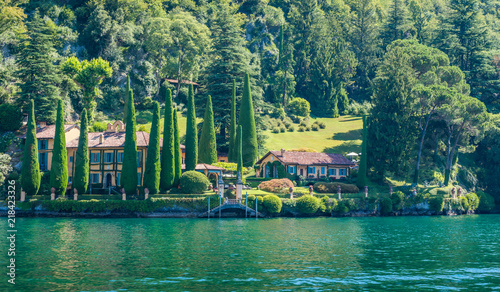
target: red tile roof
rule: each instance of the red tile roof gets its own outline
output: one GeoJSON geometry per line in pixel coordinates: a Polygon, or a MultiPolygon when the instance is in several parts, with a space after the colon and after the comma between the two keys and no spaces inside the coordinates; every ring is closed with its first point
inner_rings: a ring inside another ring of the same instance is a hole
{"type": "MultiPolygon", "coordinates": [[[[125,139],[125,132],[89,132],[88,135],[88,148],[105,148],[124,147],[125,139]],[[103,140],[100,144],[100,138],[101,134],[103,136],[103,140]]],[[[149,141],[149,133],[142,131],[136,131],[136,137],[137,147],[148,147],[149,141]]],[[[78,138],[77,138],[67,143],[67,148],[78,148],[78,138]]],[[[160,148],[162,145],[162,138],[160,142],[160,148]]],[[[184,147],[184,145],[180,145],[182,150],[184,147]]]]}
{"type": "MultiPolygon", "coordinates": [[[[42,128],[37,128],[37,135],[36,133],[37,139],[54,139],[55,133],[55,125],[49,125],[42,128]]],[[[70,130],[75,127],[79,128],[78,127],[78,125],[74,124],[72,125],[65,125],[65,132],[69,131],[70,130]]],[[[23,135],[23,137],[24,139],[26,135],[23,135]]]]}
{"type": "Polygon", "coordinates": [[[271,153],[276,157],[282,162],[288,165],[290,164],[307,165],[354,165],[354,163],[342,155],[341,154],[325,153],[301,152],[295,152],[285,151],[283,156],[281,155],[281,151],[269,151],[266,155],[257,162],[257,164],[260,164],[262,160],[266,157],[271,153]]]}

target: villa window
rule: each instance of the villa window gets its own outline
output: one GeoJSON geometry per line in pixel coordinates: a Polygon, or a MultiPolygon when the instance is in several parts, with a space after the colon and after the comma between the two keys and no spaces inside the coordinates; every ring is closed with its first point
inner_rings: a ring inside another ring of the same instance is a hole
{"type": "Polygon", "coordinates": [[[324,175],[325,173],[325,168],[323,167],[321,167],[321,174],[324,175]]]}
{"type": "Polygon", "coordinates": [[[99,163],[100,161],[100,153],[91,153],[91,155],[90,159],[91,163],[99,163]]]}
{"type": "Polygon", "coordinates": [[[116,176],[116,185],[118,186],[122,185],[120,183],[121,173],[117,173],[116,176]]]}
{"type": "Polygon", "coordinates": [[[288,171],[291,175],[292,174],[296,173],[296,166],[288,166],[288,171]]]}
{"type": "Polygon", "coordinates": [[[315,174],[316,172],[316,171],[315,167],[310,167],[312,166],[308,167],[308,174],[315,174]]]}
{"type": "Polygon", "coordinates": [[[99,174],[97,173],[92,173],[90,176],[91,183],[94,184],[99,183],[99,174]]]}
{"type": "Polygon", "coordinates": [[[137,167],[140,167],[141,165],[141,153],[143,152],[139,151],[137,153],[137,167]]]}
{"type": "Polygon", "coordinates": [[[138,181],[137,185],[140,186],[141,184],[141,172],[138,172],[138,181]]]}
{"type": "Polygon", "coordinates": [[[104,156],[105,163],[112,163],[113,161],[113,153],[105,153],[104,156]]]}
{"type": "Polygon", "coordinates": [[[44,139],[40,140],[38,140],[38,149],[41,150],[47,150],[48,148],[48,140],[44,139]]]}
{"type": "Polygon", "coordinates": [[[329,175],[332,176],[336,176],[337,169],[329,169],[329,175]]]}
{"type": "Polygon", "coordinates": [[[70,156],[69,158],[69,162],[72,163],[73,163],[73,156],[70,156]]]}
{"type": "Polygon", "coordinates": [[[339,175],[341,176],[345,176],[346,174],[346,169],[339,169],[339,175]]]}
{"type": "Polygon", "coordinates": [[[123,162],[124,152],[118,152],[117,155],[117,161],[118,163],[122,163],[123,162]]]}
{"type": "Polygon", "coordinates": [[[72,176],[69,176],[68,179],[68,184],[72,184],[72,176]]]}
{"type": "Polygon", "coordinates": [[[47,168],[48,157],[48,153],[39,153],[39,160],[40,170],[42,171],[46,171],[48,167],[47,168]]]}

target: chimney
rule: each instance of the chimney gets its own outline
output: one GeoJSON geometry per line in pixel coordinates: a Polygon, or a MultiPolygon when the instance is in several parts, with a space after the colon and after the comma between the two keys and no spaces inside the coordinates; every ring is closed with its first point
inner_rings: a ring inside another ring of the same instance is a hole
{"type": "Polygon", "coordinates": [[[103,134],[100,134],[99,139],[99,144],[103,144],[104,140],[103,134]]]}
{"type": "Polygon", "coordinates": [[[282,148],[281,151],[281,156],[284,157],[285,151],[286,150],[282,148]]]}

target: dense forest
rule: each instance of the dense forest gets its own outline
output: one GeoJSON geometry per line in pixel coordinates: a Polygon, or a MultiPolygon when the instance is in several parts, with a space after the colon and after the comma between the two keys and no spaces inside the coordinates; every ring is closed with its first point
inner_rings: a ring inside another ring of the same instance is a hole
{"type": "MultiPolygon", "coordinates": [[[[303,98],[310,103],[311,114],[317,117],[336,117],[352,112],[368,114],[368,169],[372,180],[381,181],[390,176],[407,178],[408,181],[421,182],[419,175],[420,164],[426,168],[425,179],[433,177],[446,183],[451,180],[488,189],[500,199],[500,118],[500,2],[492,0],[278,0],[219,1],[199,0],[137,0],[47,1],[3,0],[0,5],[0,117],[7,116],[10,123],[28,109],[30,99],[34,100],[37,120],[55,121],[58,100],[63,99],[67,121],[77,121],[84,108],[88,111],[90,121],[123,119],[126,82],[129,75],[137,110],[151,109],[155,100],[162,102],[159,91],[163,84],[171,88],[175,106],[186,104],[188,95],[187,81],[195,82],[197,116],[202,118],[207,97],[211,96],[218,148],[227,152],[233,80],[236,84],[237,100],[241,99],[245,73],[250,75],[252,97],[255,108],[259,143],[264,143],[261,127],[267,115],[278,118],[291,114],[289,104],[293,98],[303,98]],[[456,167],[459,153],[473,162],[460,169],[456,167]]],[[[2,122],[3,131],[11,130],[7,122],[2,122]]]]}

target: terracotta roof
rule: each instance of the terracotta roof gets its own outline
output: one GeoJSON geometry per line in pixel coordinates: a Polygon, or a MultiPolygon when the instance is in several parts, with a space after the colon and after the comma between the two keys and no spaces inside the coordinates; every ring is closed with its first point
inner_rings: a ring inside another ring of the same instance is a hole
{"type": "MultiPolygon", "coordinates": [[[[53,139],[55,135],[55,125],[49,125],[42,128],[37,128],[37,135],[36,133],[37,139],[53,139]]],[[[69,131],[70,130],[75,127],[79,128],[78,127],[78,125],[74,124],[72,125],[65,125],[65,132],[69,131]]],[[[23,138],[27,137],[25,136],[27,135],[23,135],[23,138]]]]}
{"type": "MultiPolygon", "coordinates": [[[[125,132],[89,132],[88,135],[88,148],[103,148],[120,147],[124,147],[125,139],[125,132]],[[103,136],[103,140],[101,144],[100,138],[101,134],[103,136]]],[[[136,131],[136,137],[137,147],[148,147],[149,141],[149,133],[142,131],[136,131]]],[[[77,138],[67,143],[67,148],[78,148],[78,138],[77,138]]],[[[180,145],[182,150],[184,147],[184,145],[180,145]]],[[[163,145],[160,141],[160,147],[163,145]]]]}
{"type": "Polygon", "coordinates": [[[295,152],[285,151],[283,156],[281,155],[281,151],[269,151],[266,155],[257,162],[257,164],[260,164],[262,160],[266,157],[271,153],[275,156],[282,162],[286,164],[311,165],[353,165],[355,164],[341,154],[325,153],[301,152],[295,152]]]}
{"type": "MultiPolygon", "coordinates": [[[[160,146],[162,149],[163,143],[163,138],[160,138],[160,146]]],[[[180,149],[185,149],[185,146],[182,144],[180,144],[180,149]]]]}
{"type": "MultiPolygon", "coordinates": [[[[198,170],[224,170],[226,169],[222,168],[207,164],[203,163],[199,164],[197,164],[195,169],[198,170]]],[[[185,164],[182,164],[181,167],[181,169],[185,169],[185,164]]]]}

